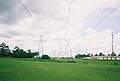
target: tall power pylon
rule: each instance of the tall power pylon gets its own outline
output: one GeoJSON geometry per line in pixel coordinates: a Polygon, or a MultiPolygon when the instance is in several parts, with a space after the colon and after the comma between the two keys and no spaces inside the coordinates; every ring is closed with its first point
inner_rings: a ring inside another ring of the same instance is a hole
{"type": "Polygon", "coordinates": [[[69,56],[69,54],[67,49],[70,42],[70,39],[55,39],[58,41],[59,47],[58,58],[64,56],[70,57],[69,56]]]}
{"type": "MultiPolygon", "coordinates": [[[[69,54],[68,49],[67,49],[71,39],[71,37],[70,38],[63,38],[63,39],[61,39],[60,38],[59,39],[57,38],[57,39],[54,39],[58,41],[58,44],[59,44],[59,52],[58,52],[58,58],[62,56],[62,53],[65,56],[67,55],[67,57],[71,56],[71,54],[69,54]]],[[[65,22],[66,24],[65,24],[65,30],[66,32],[65,32],[65,35],[67,35],[70,34],[70,31],[69,30],[71,27],[70,17],[71,17],[72,8],[71,8],[72,3],[71,3],[71,0],[66,0],[66,1],[68,5],[67,5],[67,17],[66,17],[66,21],[65,22]],[[68,33],[66,34],[66,33],[68,33]],[[67,30],[67,31],[66,30],[67,30]]],[[[70,35],[71,36],[71,35],[70,35]]],[[[65,37],[65,36],[64,36],[65,37]]]]}
{"type": "Polygon", "coordinates": [[[43,35],[40,35],[40,38],[38,42],[39,42],[38,47],[39,56],[44,55],[44,44],[42,43],[46,42],[48,42],[43,39],[43,35]]]}

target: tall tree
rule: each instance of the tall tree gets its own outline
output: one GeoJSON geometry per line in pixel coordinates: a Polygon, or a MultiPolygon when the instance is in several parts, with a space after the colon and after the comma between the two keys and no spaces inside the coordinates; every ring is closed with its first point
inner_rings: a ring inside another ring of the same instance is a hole
{"type": "Polygon", "coordinates": [[[4,43],[0,44],[0,57],[4,57],[9,56],[10,52],[9,46],[7,45],[3,42],[4,43]]]}

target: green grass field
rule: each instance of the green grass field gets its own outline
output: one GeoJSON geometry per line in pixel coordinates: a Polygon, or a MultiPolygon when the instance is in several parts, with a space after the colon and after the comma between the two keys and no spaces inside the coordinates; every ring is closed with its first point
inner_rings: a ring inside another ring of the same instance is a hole
{"type": "Polygon", "coordinates": [[[56,62],[52,61],[48,62],[43,62],[33,59],[22,59],[16,58],[18,59],[12,58],[0,58],[0,81],[120,81],[120,61],[104,61],[86,60],[79,60],[75,59],[76,63],[69,63],[65,62],[68,60],[60,60],[60,62],[56,62]]]}

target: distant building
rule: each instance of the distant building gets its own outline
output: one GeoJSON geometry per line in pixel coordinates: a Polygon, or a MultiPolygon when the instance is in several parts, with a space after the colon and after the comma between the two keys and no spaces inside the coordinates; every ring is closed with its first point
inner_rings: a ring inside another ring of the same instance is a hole
{"type": "Polygon", "coordinates": [[[95,60],[120,60],[120,56],[93,56],[88,59],[95,60]]]}

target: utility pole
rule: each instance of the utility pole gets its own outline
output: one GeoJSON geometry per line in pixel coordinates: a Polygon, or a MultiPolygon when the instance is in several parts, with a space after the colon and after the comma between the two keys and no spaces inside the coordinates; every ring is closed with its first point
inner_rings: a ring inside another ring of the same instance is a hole
{"type": "Polygon", "coordinates": [[[111,43],[112,41],[112,56],[114,53],[114,48],[113,44],[114,40],[113,42],[114,38],[113,39],[114,36],[112,31],[112,38],[111,36],[112,40],[111,43]]]}
{"type": "Polygon", "coordinates": [[[70,58],[72,58],[72,49],[70,49],[70,58]]]}
{"type": "Polygon", "coordinates": [[[87,54],[87,44],[86,46],[86,56],[87,54]]]}

